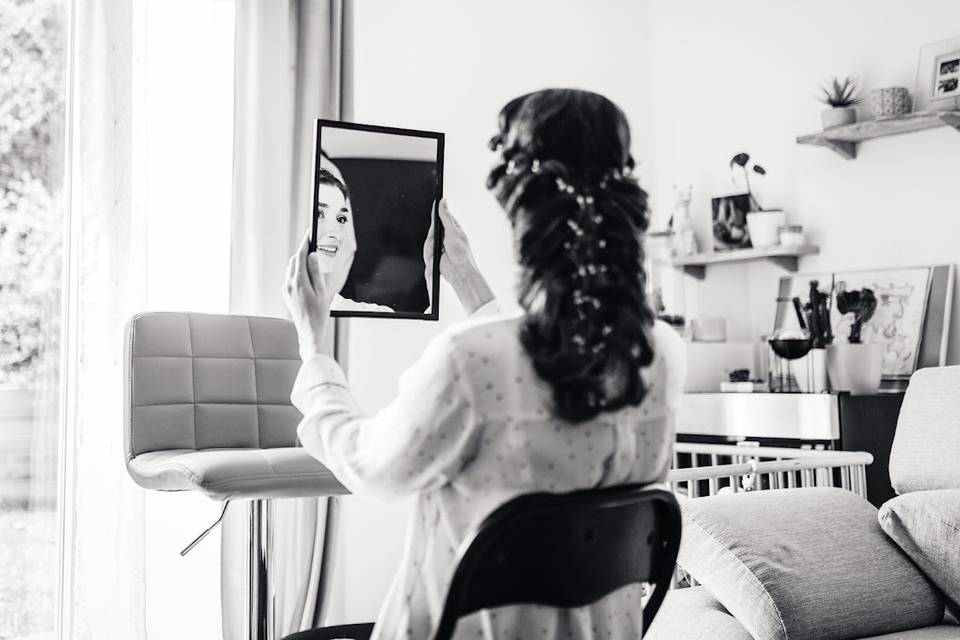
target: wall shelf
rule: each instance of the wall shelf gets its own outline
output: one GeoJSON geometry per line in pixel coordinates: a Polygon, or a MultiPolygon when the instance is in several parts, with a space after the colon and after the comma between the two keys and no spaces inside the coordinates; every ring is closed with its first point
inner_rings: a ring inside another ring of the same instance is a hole
{"type": "Polygon", "coordinates": [[[698,279],[704,279],[706,274],[706,267],[710,265],[746,261],[768,260],[792,272],[796,271],[798,267],[798,259],[803,256],[813,255],[819,253],[819,247],[805,245],[797,247],[776,246],[767,248],[757,248],[705,253],[676,257],[673,262],[674,267],[681,268],[687,273],[698,279]]]}
{"type": "Polygon", "coordinates": [[[924,111],[891,118],[865,121],[827,129],[821,132],[797,137],[796,143],[823,146],[831,149],[846,159],[856,159],[859,143],[867,140],[934,128],[948,126],[960,132],[960,111],[924,111]]]}

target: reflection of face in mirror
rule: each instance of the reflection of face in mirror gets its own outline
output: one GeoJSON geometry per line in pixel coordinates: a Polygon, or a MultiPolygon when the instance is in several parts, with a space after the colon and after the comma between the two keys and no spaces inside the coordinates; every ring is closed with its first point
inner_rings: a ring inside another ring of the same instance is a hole
{"type": "Polygon", "coordinates": [[[353,234],[352,213],[350,209],[347,187],[329,171],[320,170],[317,182],[317,228],[316,232],[318,263],[321,272],[328,273],[334,269],[339,251],[353,234]]]}

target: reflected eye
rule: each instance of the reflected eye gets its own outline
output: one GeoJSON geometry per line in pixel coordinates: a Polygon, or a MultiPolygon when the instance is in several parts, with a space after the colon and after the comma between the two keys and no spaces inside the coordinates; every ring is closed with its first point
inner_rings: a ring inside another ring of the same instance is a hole
{"type": "Polygon", "coordinates": [[[323,219],[325,218],[325,214],[323,210],[322,209],[318,209],[317,212],[317,218],[319,219],[323,219]]]}
{"type": "Polygon", "coordinates": [[[340,214],[337,218],[337,221],[342,225],[347,223],[348,219],[344,214],[340,214]]]}

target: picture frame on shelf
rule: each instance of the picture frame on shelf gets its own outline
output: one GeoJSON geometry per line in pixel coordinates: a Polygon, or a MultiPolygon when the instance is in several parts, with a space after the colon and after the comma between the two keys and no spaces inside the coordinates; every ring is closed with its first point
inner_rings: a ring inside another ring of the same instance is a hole
{"type": "Polygon", "coordinates": [[[924,45],[920,51],[914,100],[914,111],[939,111],[960,109],[960,37],[924,45]]]}
{"type": "Polygon", "coordinates": [[[749,193],[739,193],[711,198],[713,251],[718,252],[752,248],[746,220],[747,213],[751,211],[752,207],[751,197],[749,193]]]}

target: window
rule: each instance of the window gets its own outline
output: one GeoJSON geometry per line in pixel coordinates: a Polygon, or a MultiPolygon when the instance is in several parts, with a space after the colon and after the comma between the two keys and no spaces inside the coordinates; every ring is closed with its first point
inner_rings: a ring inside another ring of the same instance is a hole
{"type": "Polygon", "coordinates": [[[55,634],[57,593],[57,471],[61,306],[65,100],[65,5],[59,0],[0,0],[0,532],[0,633],[0,638],[51,637],[55,634]]]}

